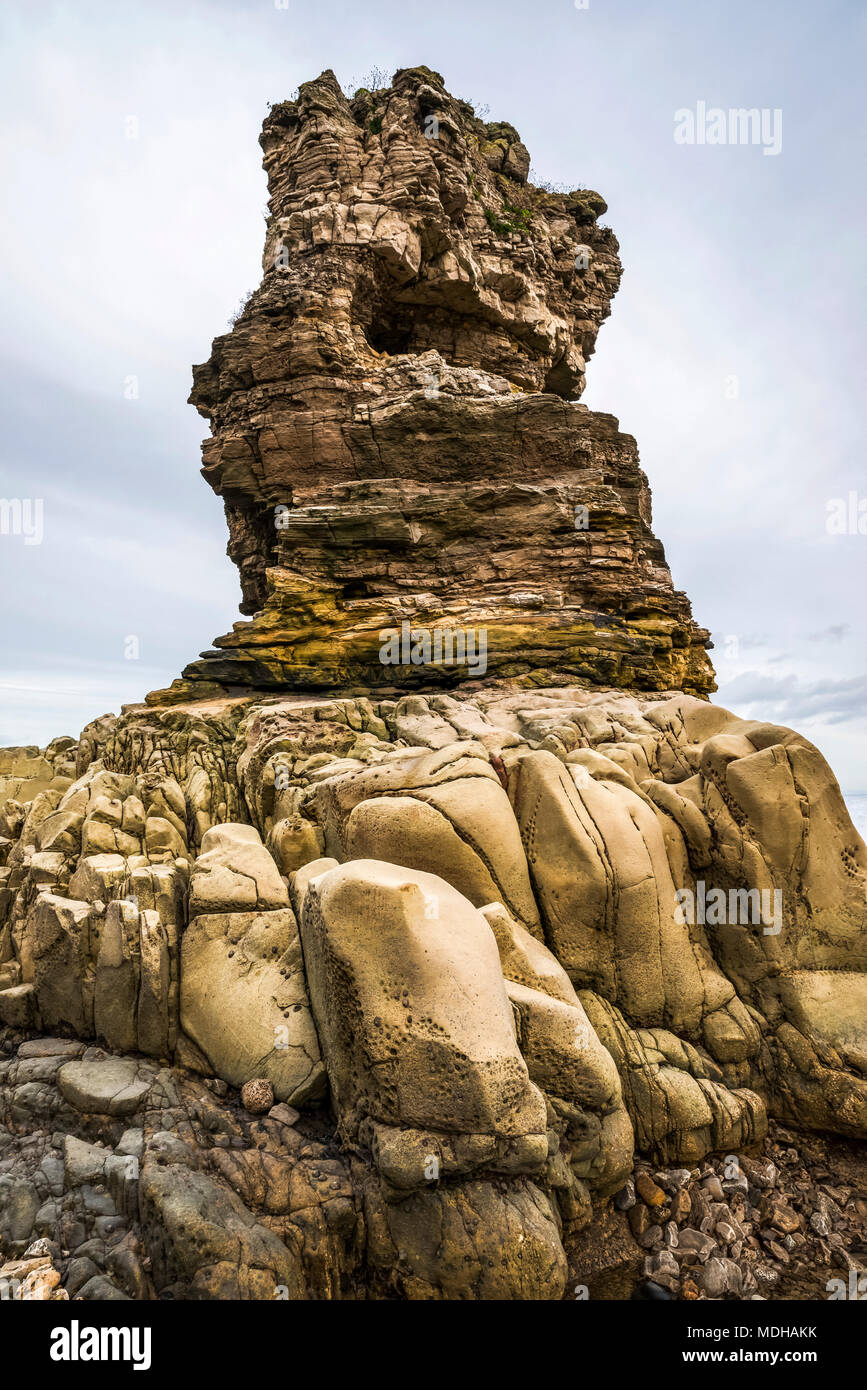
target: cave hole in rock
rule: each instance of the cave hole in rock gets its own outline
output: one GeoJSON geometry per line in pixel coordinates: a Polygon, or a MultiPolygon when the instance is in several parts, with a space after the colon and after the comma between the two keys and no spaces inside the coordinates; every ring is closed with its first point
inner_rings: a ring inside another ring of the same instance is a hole
{"type": "Polygon", "coordinates": [[[397,321],[391,317],[387,318],[375,318],[366,330],[367,341],[376,352],[394,356],[412,352],[413,328],[411,323],[397,321]]]}

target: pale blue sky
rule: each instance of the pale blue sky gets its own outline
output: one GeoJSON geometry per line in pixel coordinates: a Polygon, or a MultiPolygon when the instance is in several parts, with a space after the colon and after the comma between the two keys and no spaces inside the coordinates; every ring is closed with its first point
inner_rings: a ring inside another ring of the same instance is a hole
{"type": "Polygon", "coordinates": [[[863,614],[867,536],[827,534],[827,501],[867,490],[861,406],[865,373],[865,122],[863,90],[867,9],[853,2],[592,0],[585,10],[567,0],[400,3],[192,3],[188,0],[34,5],[5,0],[1,16],[0,162],[8,215],[0,236],[5,311],[0,345],[4,432],[0,496],[44,498],[45,542],[0,535],[3,607],[0,744],[44,741],[167,682],[237,616],[238,594],[220,504],[197,474],[203,423],[186,403],[192,362],[201,362],[239,300],[258,282],[266,192],[257,139],[265,108],[329,66],[349,90],[371,71],[424,63],[443,72],[448,88],[519,128],[541,178],[600,190],[621,245],[624,281],[589,367],[586,403],[614,414],[637,439],[655,497],[655,529],[699,620],[714,632],[721,701],[739,712],[801,727],[827,754],[845,790],[867,790],[867,644],[863,614]],[[775,158],[752,146],[685,146],[674,143],[674,112],[698,103],[782,110],[782,151],[775,158]],[[124,660],[127,637],[139,638],[140,659],[124,660]],[[128,377],[138,378],[138,400],[124,397],[128,377]]]}

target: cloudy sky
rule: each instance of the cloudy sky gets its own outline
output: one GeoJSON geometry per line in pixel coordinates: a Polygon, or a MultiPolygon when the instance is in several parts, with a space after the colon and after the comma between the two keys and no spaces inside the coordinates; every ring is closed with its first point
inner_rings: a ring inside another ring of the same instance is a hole
{"type": "Polygon", "coordinates": [[[202,361],[236,305],[258,281],[266,191],[256,138],[267,107],[328,66],[349,90],[371,72],[424,63],[443,73],[448,89],[518,127],[540,178],[599,189],[620,242],[626,275],[588,373],[587,404],[614,414],[636,436],[655,497],[655,523],[677,582],[715,638],[721,702],[740,713],[801,727],[827,754],[845,791],[867,791],[867,647],[864,618],[866,534],[857,534],[858,501],[867,498],[861,408],[865,375],[865,60],[867,11],[860,0],[657,0],[535,0],[371,0],[360,6],[341,0],[158,0],[35,4],[5,0],[1,12],[0,159],[7,214],[0,236],[3,433],[0,498],[32,500],[18,527],[10,511],[0,536],[3,604],[0,744],[43,742],[166,683],[235,618],[238,595],[220,504],[197,474],[204,423],[186,403],[192,363],[202,361]],[[778,154],[760,144],[677,143],[676,112],[697,112],[758,107],[782,139],[778,154]],[[836,498],[853,510],[842,535],[827,529],[836,498]],[[22,530],[38,528],[36,498],[42,500],[42,544],[29,544],[22,530]]]}

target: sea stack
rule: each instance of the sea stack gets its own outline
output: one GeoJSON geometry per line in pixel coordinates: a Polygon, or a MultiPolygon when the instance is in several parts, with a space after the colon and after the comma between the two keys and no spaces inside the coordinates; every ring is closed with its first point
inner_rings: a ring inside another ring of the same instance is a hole
{"type": "Polygon", "coordinates": [[[204,477],[225,502],[230,555],[240,570],[244,614],[252,615],[184,671],[184,680],[152,703],[207,689],[352,690],[459,685],[477,674],[466,661],[409,661],[399,676],[381,657],[382,631],[485,631],[487,679],[514,678],[526,686],[586,681],[638,690],[682,689],[699,694],[715,689],[708,633],[694,622],[687,596],[675,590],[661,544],[651,530],[651,494],[634,441],[612,418],[581,405],[586,365],[622,277],[616,237],[599,222],[607,206],[593,190],[551,193],[528,182],[529,155],[512,125],[478,120],[471,107],[449,95],[438,73],[416,67],[397,73],[389,89],[345,97],[331,71],[301,86],[297,100],[272,107],[261,136],[270,195],[262,279],[229,333],[215,340],[210,360],[195,370],[191,400],[212,428],[203,449],[204,477]]]}
{"type": "Polygon", "coordinates": [[[579,402],[587,363],[621,277],[617,245],[596,192],[554,193],[528,183],[529,155],[512,125],[484,122],[424,67],[347,98],[329,71],[271,110],[261,135],[271,194],[262,283],[194,376],[192,401],[210,423],[203,474],[223,499],[247,617],[164,690],[44,747],[0,750],[0,1284],[43,1299],[504,1300],[860,1297],[866,1205],[855,1184],[867,1131],[867,851],[820,751],[791,729],[738,717],[714,703],[708,636],[670,580],[633,438],[579,402]]]}

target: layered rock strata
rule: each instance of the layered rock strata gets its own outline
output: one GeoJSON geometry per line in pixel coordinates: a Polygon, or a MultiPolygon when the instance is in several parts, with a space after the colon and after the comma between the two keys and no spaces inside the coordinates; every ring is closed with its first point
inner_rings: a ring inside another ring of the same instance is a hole
{"type": "Polygon", "coordinates": [[[652,534],[650,491],[633,441],[610,415],[593,414],[578,402],[587,362],[621,277],[617,240],[598,220],[606,205],[592,190],[555,194],[527,183],[529,157],[512,126],[483,123],[426,68],[398,72],[390,88],[345,98],[331,72],[301,87],[297,100],[273,107],[261,134],[270,195],[262,284],[195,376],[191,400],[211,424],[202,472],[224,502],[247,615],[155,702],[237,687],[357,690],[452,684],[476,677],[520,677],[546,685],[573,677],[637,689],[713,690],[707,632],[694,623],[687,598],[674,589],[661,544],[652,534]],[[447,644],[410,655],[408,634],[399,663],[382,661],[383,634],[403,627],[447,644]],[[467,632],[484,633],[485,661],[461,661],[455,645],[467,632]]]}
{"type": "Polygon", "coordinates": [[[785,1290],[787,1261],[863,1276],[853,1233],[867,1206],[850,1186],[819,1193],[778,1138],[780,1123],[856,1140],[867,1137],[867,852],[819,750],[788,728],[738,718],[701,697],[713,684],[705,643],[650,531],[649,494],[630,439],[573,400],[620,272],[596,194],[551,195],[526,185],[527,155],[511,126],[483,124],[424,68],[347,102],[329,73],[270,114],[263,137],[272,198],[263,286],[195,379],[194,400],[213,421],[204,471],[224,499],[250,620],[166,690],[46,747],[0,751],[0,1082],[0,1273],[25,1297],[561,1299],[606,1246],[664,1293],[711,1298],[785,1290]],[[486,631],[486,669],[402,656],[408,635],[486,631]],[[387,629],[397,631],[398,661],[379,660],[387,629]]]}

